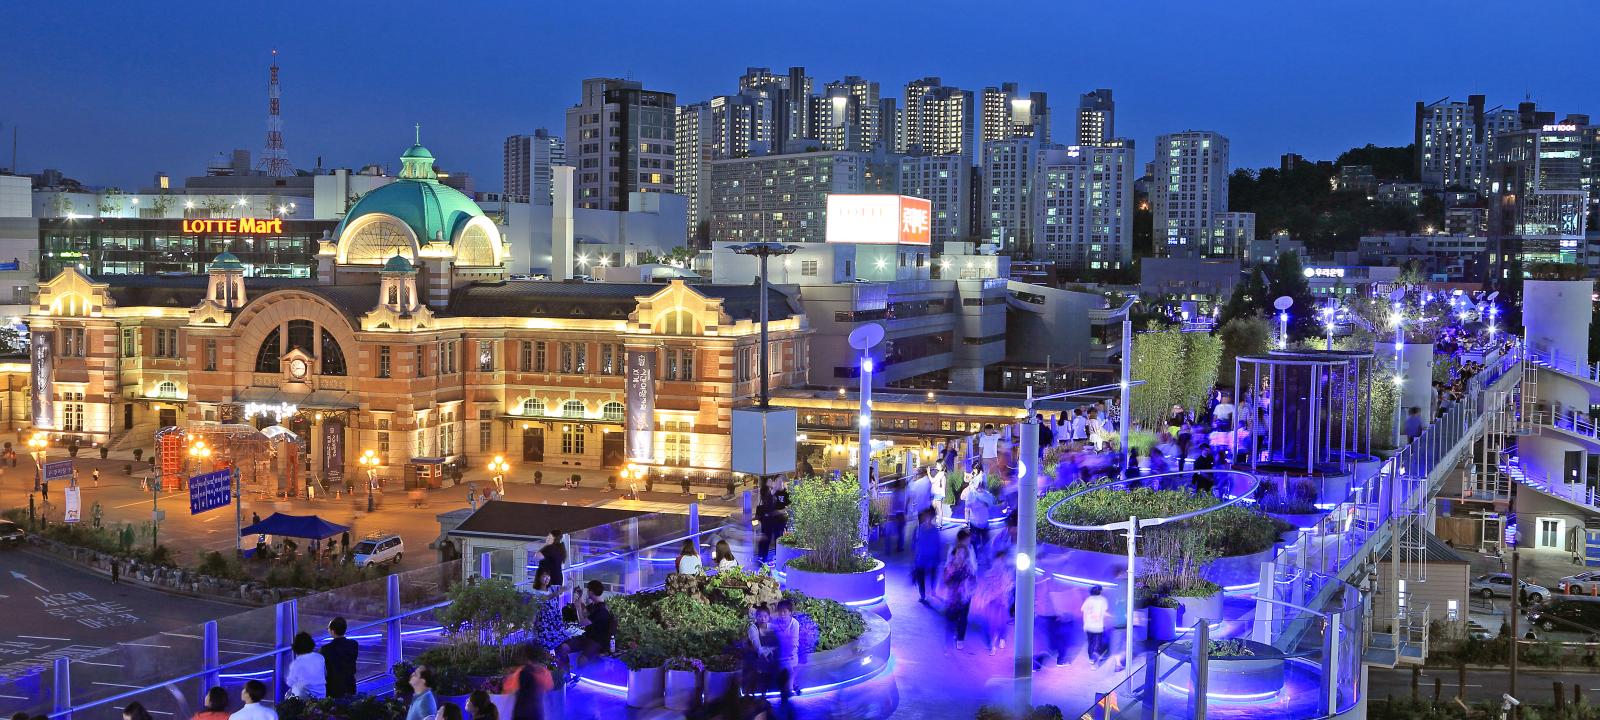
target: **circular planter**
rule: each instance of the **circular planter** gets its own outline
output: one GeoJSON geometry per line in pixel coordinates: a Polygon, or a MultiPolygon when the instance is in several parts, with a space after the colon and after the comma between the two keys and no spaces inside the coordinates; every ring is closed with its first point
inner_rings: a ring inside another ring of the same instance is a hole
{"type": "Polygon", "coordinates": [[[701,696],[700,678],[699,673],[693,670],[666,670],[665,675],[663,704],[666,708],[682,712],[690,710],[694,706],[701,696]]]}
{"type": "MultiPolygon", "coordinates": [[[[1060,579],[1084,585],[1098,585],[1109,587],[1124,581],[1127,576],[1127,557],[1123,554],[1104,553],[1043,543],[1039,543],[1039,566],[1043,572],[1053,575],[1060,579]]],[[[1228,592],[1230,588],[1245,590],[1259,582],[1260,563],[1272,561],[1278,549],[1275,545],[1254,553],[1219,558],[1203,570],[1202,577],[1220,585],[1228,592]]]]}
{"type": "MultiPolygon", "coordinates": [[[[1271,645],[1247,640],[1243,644],[1253,654],[1228,657],[1211,656],[1208,660],[1207,694],[1209,698],[1245,701],[1269,699],[1278,695],[1284,689],[1286,669],[1286,656],[1271,645]]],[[[1190,687],[1188,668],[1192,653],[1191,642],[1183,641],[1170,644],[1163,649],[1158,659],[1158,669],[1167,680],[1162,683],[1175,691],[1189,692],[1190,687]]]]}
{"type": "Polygon", "coordinates": [[[516,700],[516,693],[504,693],[502,694],[491,694],[490,697],[491,702],[496,709],[499,718],[512,718],[515,710],[516,700]]]}
{"type": "Polygon", "coordinates": [[[1214,623],[1223,619],[1223,597],[1221,593],[1205,597],[1175,597],[1180,606],[1177,622],[1180,627],[1190,627],[1198,620],[1204,619],[1210,623],[1214,623]]]}
{"type": "MultiPolygon", "coordinates": [[[[639,708],[656,706],[662,702],[665,688],[665,672],[662,667],[626,670],[626,701],[628,706],[639,708]]],[[[615,663],[620,666],[621,662],[609,657],[601,659],[601,663],[615,663]]]]}
{"type": "Polygon", "coordinates": [[[1154,606],[1147,607],[1147,638],[1152,641],[1168,642],[1175,639],[1178,613],[1180,608],[1169,608],[1154,606]]]}
{"type": "Polygon", "coordinates": [[[703,697],[707,704],[719,701],[731,688],[739,684],[741,672],[737,671],[713,671],[707,670],[704,675],[703,697]]]}
{"type": "Polygon", "coordinates": [[[775,552],[773,570],[776,575],[782,575],[786,572],[788,562],[807,553],[808,549],[780,542],[775,543],[775,552]]]}
{"type": "Polygon", "coordinates": [[[1327,514],[1326,512],[1317,512],[1315,513],[1266,513],[1271,516],[1281,520],[1299,529],[1311,528],[1317,526],[1327,514]]]}
{"type": "Polygon", "coordinates": [[[884,602],[886,590],[886,575],[884,562],[874,558],[872,569],[860,572],[844,573],[829,573],[806,570],[791,565],[787,570],[783,582],[784,587],[815,597],[834,600],[854,608],[875,605],[884,602]]]}

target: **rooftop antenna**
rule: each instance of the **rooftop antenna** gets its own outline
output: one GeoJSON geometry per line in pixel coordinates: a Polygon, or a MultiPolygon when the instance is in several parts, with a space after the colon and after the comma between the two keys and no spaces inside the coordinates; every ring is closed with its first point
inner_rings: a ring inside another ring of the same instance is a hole
{"type": "Polygon", "coordinates": [[[420,123],[414,123],[415,139],[415,144],[420,145],[420,123]]]}
{"type": "Polygon", "coordinates": [[[270,67],[270,75],[268,93],[269,108],[265,146],[257,167],[271,177],[281,177],[289,175],[289,162],[284,148],[280,107],[281,90],[279,82],[279,67],[276,61],[277,52],[275,48],[271,52],[274,59],[270,67]]]}

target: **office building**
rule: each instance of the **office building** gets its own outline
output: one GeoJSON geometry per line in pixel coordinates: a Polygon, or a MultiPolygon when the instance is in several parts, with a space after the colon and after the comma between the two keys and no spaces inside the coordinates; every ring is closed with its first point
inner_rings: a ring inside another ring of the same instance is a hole
{"type": "Polygon", "coordinates": [[[1233,246],[1215,243],[1214,231],[1218,229],[1218,215],[1227,211],[1229,159],[1227,138],[1213,131],[1185,131],[1157,137],[1153,164],[1150,201],[1153,218],[1153,240],[1157,254],[1162,256],[1199,258],[1232,256],[1235,251],[1233,246]]]}
{"type": "Polygon", "coordinates": [[[1077,119],[1077,143],[1081,146],[1098,146],[1106,143],[1115,137],[1113,93],[1111,89],[1098,89],[1080,96],[1077,119]]]}
{"type": "Polygon", "coordinates": [[[971,219],[972,166],[963,156],[953,155],[934,156],[906,156],[899,159],[898,193],[905,195],[930,200],[932,210],[931,235],[934,252],[941,253],[946,243],[965,240],[972,235],[971,219]]]}
{"type": "Polygon", "coordinates": [[[630,192],[672,192],[675,187],[675,96],[671,93],[647,90],[637,81],[612,78],[591,78],[583,80],[581,102],[567,110],[566,152],[571,165],[576,168],[575,180],[579,207],[625,211],[630,192]]]}
{"type": "Polygon", "coordinates": [[[1518,112],[1499,107],[1486,108],[1484,95],[1470,95],[1466,102],[1452,102],[1445,98],[1431,103],[1415,102],[1414,135],[1416,172],[1421,181],[1439,189],[1465,188],[1482,192],[1487,192],[1488,160],[1495,137],[1500,133],[1516,130],[1519,124],[1518,112]]]}
{"type": "Polygon", "coordinates": [[[549,204],[552,200],[553,167],[566,164],[565,144],[562,138],[550,134],[547,129],[540,128],[530,135],[514,135],[507,138],[504,144],[504,178],[503,193],[520,202],[529,202],[539,204],[549,204]]]}
{"type": "Polygon", "coordinates": [[[1014,137],[1038,137],[1043,145],[1051,143],[1050,118],[1046,94],[1042,92],[1020,93],[1016,83],[1004,83],[999,87],[985,87],[982,92],[982,140],[986,142],[1010,139],[1014,137]]]}
{"type": "Polygon", "coordinates": [[[1491,197],[1488,216],[1490,260],[1494,277],[1504,279],[1513,263],[1529,264],[1539,262],[1586,263],[1587,194],[1584,188],[1583,132],[1581,126],[1573,123],[1537,124],[1497,135],[1488,166],[1488,188],[1491,197]]]}
{"type": "Polygon", "coordinates": [[[1131,148],[1076,146],[1060,151],[1049,151],[1038,170],[1039,178],[1034,187],[1031,227],[1034,237],[1030,259],[1053,261],[1061,266],[1082,269],[1120,269],[1132,266],[1132,246],[1134,153],[1131,148]]]}
{"type": "Polygon", "coordinates": [[[881,110],[879,84],[856,76],[847,76],[843,80],[826,83],[821,95],[812,99],[812,121],[814,125],[811,137],[819,140],[823,149],[871,152],[881,140],[880,114],[881,110]]]}
{"type": "Polygon", "coordinates": [[[825,240],[827,197],[831,194],[892,193],[899,167],[873,154],[843,151],[813,152],[711,161],[708,208],[711,237],[718,241],[771,240],[792,243],[819,243],[825,240]]]}
{"type": "Polygon", "coordinates": [[[976,115],[979,109],[975,107],[972,92],[943,85],[938,77],[928,77],[908,83],[905,87],[905,98],[903,114],[906,152],[914,154],[973,156],[976,151],[974,144],[976,115]]]}

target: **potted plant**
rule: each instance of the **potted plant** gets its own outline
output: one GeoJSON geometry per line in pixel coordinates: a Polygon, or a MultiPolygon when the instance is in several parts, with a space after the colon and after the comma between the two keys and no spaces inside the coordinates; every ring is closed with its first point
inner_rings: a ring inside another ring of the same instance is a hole
{"type": "Polygon", "coordinates": [[[628,706],[638,708],[655,706],[662,700],[665,688],[664,659],[656,643],[644,638],[640,638],[638,644],[620,652],[618,656],[627,669],[626,702],[628,706]]]}
{"type": "Polygon", "coordinates": [[[882,599],[885,593],[884,564],[865,553],[860,528],[860,490],[856,483],[842,479],[813,478],[798,484],[791,492],[789,533],[794,536],[794,544],[808,550],[804,555],[789,561],[786,568],[785,586],[808,595],[858,605],[882,599]]]}
{"type": "Polygon", "coordinates": [[[731,653],[723,653],[707,659],[704,663],[703,697],[707,703],[714,702],[727,694],[728,690],[739,682],[741,666],[741,660],[738,655],[731,653]]]}
{"type": "Polygon", "coordinates": [[[664,706],[671,710],[686,711],[692,708],[701,696],[701,674],[705,668],[703,663],[698,659],[676,655],[665,662],[664,706]]]}
{"type": "Polygon", "coordinates": [[[1170,596],[1156,596],[1150,600],[1146,608],[1147,626],[1147,639],[1154,641],[1166,642],[1175,640],[1178,614],[1180,606],[1178,600],[1170,596]]]}
{"type": "Polygon", "coordinates": [[[1201,618],[1213,621],[1222,620],[1222,602],[1221,587],[1203,577],[1203,571],[1218,555],[1208,545],[1204,534],[1185,530],[1180,527],[1159,526],[1147,532],[1138,549],[1145,556],[1139,584],[1157,597],[1173,600],[1183,610],[1175,622],[1186,626],[1201,618]]]}

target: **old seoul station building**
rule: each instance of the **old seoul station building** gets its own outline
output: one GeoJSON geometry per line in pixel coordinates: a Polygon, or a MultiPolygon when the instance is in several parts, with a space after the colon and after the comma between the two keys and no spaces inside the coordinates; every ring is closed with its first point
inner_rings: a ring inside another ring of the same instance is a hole
{"type": "MultiPolygon", "coordinates": [[[[399,180],[366,194],[318,245],[315,279],[246,278],[246,267],[229,252],[209,259],[206,276],[122,276],[94,279],[70,267],[42,283],[30,317],[31,410],[35,427],[49,432],[53,444],[111,445],[111,449],[156,448],[160,437],[214,433],[295,440],[295,471],[256,478],[255,492],[300,493],[303,474],[323,484],[365,477],[358,459],[370,450],[380,461],[379,477],[436,485],[449,462],[481,467],[497,454],[513,462],[509,478],[526,481],[537,470],[551,483],[583,470],[591,480],[632,464],[649,467],[656,478],[721,484],[729,475],[731,410],[752,403],[758,388],[758,286],[563,282],[507,279],[503,237],[471,199],[437,181],[432,153],[418,143],[404,152],[399,180]]],[[[804,383],[808,325],[798,307],[775,289],[770,297],[773,387],[804,383]]]]}

